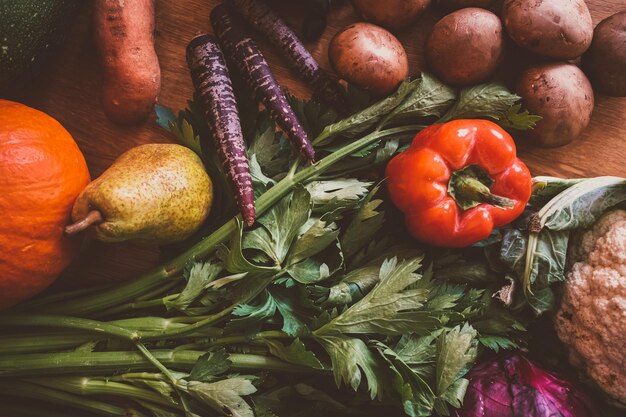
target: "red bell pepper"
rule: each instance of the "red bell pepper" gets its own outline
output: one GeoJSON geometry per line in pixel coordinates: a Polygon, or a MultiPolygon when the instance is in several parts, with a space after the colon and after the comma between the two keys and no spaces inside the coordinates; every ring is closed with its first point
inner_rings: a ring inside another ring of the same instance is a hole
{"type": "Polygon", "coordinates": [[[417,134],[409,148],[392,159],[386,169],[387,185],[392,202],[405,214],[406,225],[411,235],[428,244],[445,247],[465,247],[488,237],[494,228],[510,223],[522,213],[531,195],[531,175],[525,164],[516,157],[516,147],[510,135],[497,125],[489,121],[464,119],[430,126],[417,134]]]}

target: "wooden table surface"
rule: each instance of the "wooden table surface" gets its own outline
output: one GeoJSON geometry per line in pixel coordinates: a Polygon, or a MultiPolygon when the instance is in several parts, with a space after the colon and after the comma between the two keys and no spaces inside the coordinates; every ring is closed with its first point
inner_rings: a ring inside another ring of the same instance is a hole
{"type": "MultiPolygon", "coordinates": [[[[86,4],[74,24],[70,38],[63,50],[49,67],[48,73],[20,97],[21,101],[46,112],[59,120],[73,135],[86,157],[92,176],[97,177],[123,152],[139,144],[171,141],[171,137],[157,126],[153,116],[142,125],[130,128],[115,126],[106,119],[99,104],[101,79],[101,72],[92,37],[91,8],[86,4]]],[[[581,137],[569,145],[557,149],[521,148],[520,153],[534,175],[580,176],[613,175],[626,176],[626,98],[612,98],[596,94],[596,105],[590,125],[581,137]]],[[[176,110],[184,107],[188,98],[192,96],[192,87],[185,61],[185,48],[189,40],[198,34],[211,31],[208,16],[216,0],[185,0],[173,1],[157,0],[157,21],[156,48],[162,71],[162,90],[159,102],[176,110]]],[[[67,274],[73,281],[110,279],[123,280],[149,268],[159,261],[159,252],[154,249],[139,248],[126,244],[111,245],[92,243],[67,274]]],[[[411,74],[417,74],[420,69],[427,70],[421,51],[426,36],[432,26],[442,14],[432,7],[413,27],[398,35],[409,55],[411,74]]],[[[322,66],[328,69],[327,48],[330,38],[343,26],[358,19],[348,1],[335,1],[326,30],[321,40],[307,45],[322,66]]],[[[297,95],[305,96],[310,94],[310,90],[297,80],[274,50],[261,42],[261,46],[281,85],[297,95]]],[[[587,0],[594,24],[617,11],[626,10],[626,0],[587,0]]],[[[298,29],[298,1],[281,1],[279,5],[298,29]]]]}

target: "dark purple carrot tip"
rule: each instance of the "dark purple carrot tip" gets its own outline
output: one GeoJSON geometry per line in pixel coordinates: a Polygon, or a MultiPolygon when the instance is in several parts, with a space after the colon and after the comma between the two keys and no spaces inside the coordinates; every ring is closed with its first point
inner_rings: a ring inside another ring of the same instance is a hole
{"type": "Polygon", "coordinates": [[[192,49],[205,44],[208,42],[217,42],[216,37],[210,34],[202,34],[195,37],[189,42],[187,46],[187,50],[192,49]]]}
{"type": "Polygon", "coordinates": [[[210,13],[210,20],[214,22],[214,19],[219,19],[222,17],[220,16],[228,15],[228,12],[225,6],[221,3],[220,3],[213,8],[210,13]]]}

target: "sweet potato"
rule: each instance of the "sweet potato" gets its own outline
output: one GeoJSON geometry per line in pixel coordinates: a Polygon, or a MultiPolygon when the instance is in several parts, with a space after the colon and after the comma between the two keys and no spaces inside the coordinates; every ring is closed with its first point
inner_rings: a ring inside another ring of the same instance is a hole
{"type": "Polygon", "coordinates": [[[99,0],[94,3],[94,13],[96,41],[103,66],[102,104],[105,113],[112,122],[123,124],[133,124],[144,120],[151,112],[160,90],[161,76],[158,59],[154,47],[154,31],[155,27],[154,0],[99,0]]]}

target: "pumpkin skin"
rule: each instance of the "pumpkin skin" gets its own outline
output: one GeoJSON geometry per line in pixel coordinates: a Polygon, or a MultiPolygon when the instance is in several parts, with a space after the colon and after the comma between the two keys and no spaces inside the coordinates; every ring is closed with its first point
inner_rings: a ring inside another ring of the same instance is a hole
{"type": "Polygon", "coordinates": [[[77,250],[81,240],[64,236],[63,231],[69,220],[73,202],[90,180],[89,172],[84,158],[73,138],[56,120],[42,112],[15,102],[0,99],[0,309],[6,308],[35,295],[50,285],[69,264],[77,250]]]}

